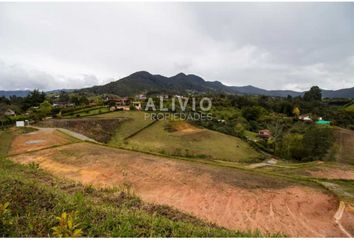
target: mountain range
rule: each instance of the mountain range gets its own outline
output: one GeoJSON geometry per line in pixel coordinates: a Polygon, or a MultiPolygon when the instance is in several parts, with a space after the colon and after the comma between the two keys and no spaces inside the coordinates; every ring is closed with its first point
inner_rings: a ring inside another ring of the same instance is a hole
{"type": "MultiPolygon", "coordinates": [[[[183,94],[187,92],[203,92],[236,94],[251,95],[258,95],[273,96],[286,97],[289,95],[294,97],[301,96],[305,93],[288,90],[267,90],[251,86],[243,86],[239,87],[235,86],[227,86],[217,81],[206,81],[200,77],[192,74],[188,74],[180,73],[171,77],[167,77],[160,75],[154,75],[145,71],[141,71],[132,74],[119,80],[100,86],[96,86],[79,90],[85,92],[90,92],[98,94],[109,93],[124,96],[130,96],[142,93],[155,92],[166,93],[183,94]]],[[[354,87],[352,88],[333,90],[322,90],[322,96],[332,98],[354,98],[354,87]]]]}
{"type": "MultiPolygon", "coordinates": [[[[118,80],[104,85],[74,90],[73,89],[67,90],[69,92],[73,91],[94,93],[97,94],[113,94],[121,96],[131,96],[144,93],[159,93],[184,94],[189,92],[210,93],[224,93],[231,94],[254,95],[274,96],[285,97],[289,95],[294,97],[298,96],[302,96],[305,92],[300,92],[288,90],[267,90],[255,87],[250,85],[238,87],[236,86],[227,86],[217,81],[206,81],[197,75],[180,73],[171,77],[167,77],[160,75],[154,75],[145,71],[140,71],[118,80]]],[[[330,98],[354,98],[354,87],[350,88],[335,90],[322,90],[322,96],[330,98]]],[[[6,97],[14,95],[21,96],[26,96],[30,91],[0,91],[0,96],[6,96],[6,97]]],[[[67,91],[66,90],[54,90],[50,92],[67,91]]]]}

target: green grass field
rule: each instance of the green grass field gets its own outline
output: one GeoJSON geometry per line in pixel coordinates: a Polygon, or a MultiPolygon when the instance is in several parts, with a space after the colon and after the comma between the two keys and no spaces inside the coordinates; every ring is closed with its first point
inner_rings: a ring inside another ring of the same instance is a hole
{"type": "Polygon", "coordinates": [[[101,107],[97,108],[97,107],[95,108],[91,108],[83,109],[76,111],[74,111],[70,113],[65,114],[62,118],[68,118],[85,117],[92,116],[102,114],[110,112],[108,107],[101,107]]]}
{"type": "Polygon", "coordinates": [[[146,120],[143,112],[135,111],[118,111],[110,113],[99,115],[98,118],[127,118],[127,120],[123,122],[122,123],[115,131],[115,133],[111,140],[108,144],[112,146],[120,146],[124,143],[124,139],[128,137],[152,123],[152,120],[148,118],[146,120]]]}
{"type": "Polygon", "coordinates": [[[354,111],[354,104],[352,104],[346,107],[345,106],[345,110],[350,111],[354,111]]]}
{"type": "Polygon", "coordinates": [[[261,160],[261,155],[252,148],[245,142],[238,138],[227,135],[217,132],[199,128],[183,123],[183,128],[175,131],[168,130],[169,121],[165,120],[166,121],[160,121],[150,126],[127,140],[126,147],[136,150],[174,156],[221,160],[235,162],[256,162],[261,160]]]}

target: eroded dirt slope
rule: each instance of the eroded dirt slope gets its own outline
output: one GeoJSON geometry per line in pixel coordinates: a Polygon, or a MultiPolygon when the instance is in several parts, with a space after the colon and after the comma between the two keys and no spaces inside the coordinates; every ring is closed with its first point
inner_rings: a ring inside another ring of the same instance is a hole
{"type": "Polygon", "coordinates": [[[344,236],[335,223],[333,217],[337,209],[338,202],[335,197],[319,189],[300,185],[290,184],[284,180],[251,174],[246,172],[165,158],[129,151],[114,149],[90,143],[78,143],[15,156],[10,159],[22,163],[37,162],[43,168],[57,175],[62,176],[88,184],[92,184],[96,186],[106,186],[129,185],[144,201],[169,205],[224,227],[240,230],[260,230],[264,233],[275,233],[280,232],[293,237],[321,237],[344,236]]]}
{"type": "Polygon", "coordinates": [[[8,153],[9,155],[18,154],[31,151],[38,150],[45,148],[63,145],[68,143],[75,142],[75,140],[67,135],[57,130],[53,129],[44,129],[32,132],[16,136],[11,145],[10,151],[8,153]]]}

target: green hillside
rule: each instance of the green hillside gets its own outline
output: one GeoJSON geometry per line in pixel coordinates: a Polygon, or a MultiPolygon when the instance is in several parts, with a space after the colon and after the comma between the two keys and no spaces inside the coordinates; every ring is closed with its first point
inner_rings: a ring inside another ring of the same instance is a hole
{"type": "Polygon", "coordinates": [[[261,160],[261,155],[252,148],[245,142],[238,138],[227,135],[217,132],[193,126],[185,122],[180,121],[176,122],[166,121],[159,121],[140,132],[136,135],[128,139],[125,146],[132,149],[169,155],[176,156],[221,160],[236,162],[253,162],[261,160]]]}

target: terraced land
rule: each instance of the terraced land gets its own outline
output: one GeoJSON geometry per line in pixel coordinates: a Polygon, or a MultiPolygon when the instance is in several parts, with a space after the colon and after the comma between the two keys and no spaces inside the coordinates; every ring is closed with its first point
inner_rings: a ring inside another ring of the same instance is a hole
{"type": "Polygon", "coordinates": [[[162,121],[159,121],[126,140],[125,148],[146,152],[157,153],[165,155],[212,160],[221,160],[233,162],[257,162],[262,160],[262,155],[243,141],[241,139],[203,128],[199,128],[182,121],[177,123],[171,128],[170,123],[167,119],[162,121]]]}
{"type": "MultiPolygon", "coordinates": [[[[274,176],[266,175],[257,172],[234,169],[187,161],[178,160],[114,148],[91,143],[80,142],[34,151],[24,148],[10,159],[16,162],[26,164],[33,162],[37,163],[42,168],[58,176],[64,177],[88,185],[99,187],[126,186],[145,201],[149,203],[165,204],[205,220],[230,229],[243,230],[259,230],[263,233],[282,233],[292,237],[307,236],[317,237],[346,236],[339,228],[333,217],[337,210],[339,203],[337,197],[319,186],[310,184],[305,185],[274,176]]],[[[351,213],[346,211],[341,221],[345,224],[352,219],[351,213]]],[[[38,136],[32,135],[34,141],[38,136]]]]}

